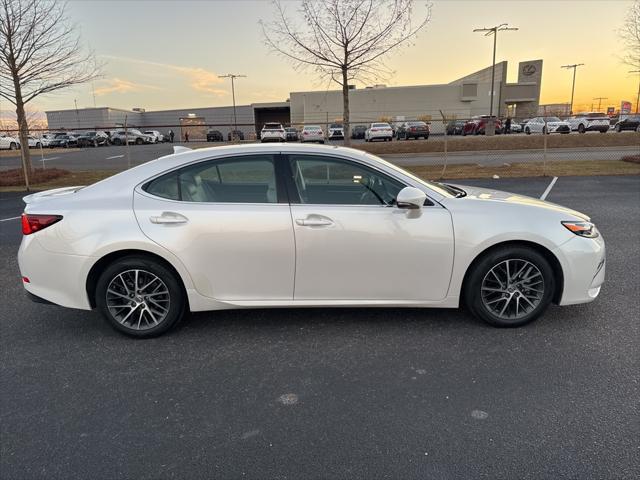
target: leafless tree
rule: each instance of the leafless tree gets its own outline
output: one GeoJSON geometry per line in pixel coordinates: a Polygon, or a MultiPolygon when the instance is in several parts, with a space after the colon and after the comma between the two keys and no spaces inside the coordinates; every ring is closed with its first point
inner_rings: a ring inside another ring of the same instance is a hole
{"type": "Polygon", "coordinates": [[[41,95],[53,92],[90,81],[97,76],[99,69],[92,53],[83,51],[79,36],[67,17],[66,4],[57,0],[0,0],[0,96],[12,103],[15,107],[18,124],[26,186],[29,190],[29,175],[32,171],[28,145],[28,121],[24,106],[41,95]]]}
{"type": "Polygon", "coordinates": [[[345,144],[350,144],[349,83],[355,81],[371,82],[388,78],[392,73],[384,63],[386,56],[393,50],[411,41],[430,20],[430,6],[426,7],[424,15],[416,15],[413,0],[302,0],[298,16],[295,20],[290,17],[279,0],[274,0],[275,18],[267,23],[261,22],[264,38],[270,48],[291,61],[297,69],[309,68],[342,87],[343,103],[343,119],[345,144]]]}
{"type": "Polygon", "coordinates": [[[625,51],[621,61],[635,70],[640,70],[640,0],[635,0],[629,9],[624,21],[623,26],[619,29],[619,34],[624,46],[625,51]]]}

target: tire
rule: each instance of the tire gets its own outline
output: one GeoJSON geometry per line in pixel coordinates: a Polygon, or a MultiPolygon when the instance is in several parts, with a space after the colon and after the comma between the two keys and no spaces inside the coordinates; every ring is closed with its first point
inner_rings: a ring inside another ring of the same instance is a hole
{"type": "Polygon", "coordinates": [[[37,142],[35,146],[35,148],[41,148],[42,146],[40,142],[37,142]]]}
{"type": "Polygon", "coordinates": [[[466,279],[463,293],[466,306],[476,317],[496,327],[517,327],[527,324],[542,315],[552,300],[555,290],[555,279],[553,269],[545,257],[534,249],[518,246],[505,246],[488,252],[475,262],[466,279]],[[520,280],[513,286],[506,286],[506,266],[508,261],[512,283],[515,277],[520,280]],[[531,289],[522,288],[521,282],[523,277],[530,280],[526,285],[531,289]]]}
{"type": "Polygon", "coordinates": [[[583,124],[580,124],[578,127],[578,132],[582,134],[586,133],[586,130],[583,124]]]}
{"type": "Polygon", "coordinates": [[[137,338],[148,338],[160,335],[172,328],[183,318],[186,308],[185,294],[180,282],[174,273],[162,264],[150,258],[142,256],[129,256],[117,260],[108,266],[101,274],[96,285],[96,305],[108,324],[121,333],[137,338]],[[154,281],[142,292],[147,294],[147,297],[140,296],[127,300],[128,296],[135,295],[132,291],[136,272],[138,272],[138,288],[143,281],[147,283],[154,281]],[[166,294],[158,293],[165,290],[166,294]]]}
{"type": "Polygon", "coordinates": [[[542,128],[542,133],[543,135],[547,134],[547,128],[545,127],[542,128]]]}
{"type": "Polygon", "coordinates": [[[320,144],[324,144],[325,143],[324,140],[319,141],[320,144]]]}
{"type": "Polygon", "coordinates": [[[135,143],[136,145],[140,145],[143,144],[143,140],[142,139],[138,137],[137,139],[136,137],[135,143]]]}
{"type": "Polygon", "coordinates": [[[615,127],[615,131],[618,133],[621,133],[622,130],[620,125],[616,125],[615,127]]]}
{"type": "Polygon", "coordinates": [[[526,135],[530,135],[531,133],[530,128],[528,127],[525,128],[525,133],[526,135]]]}
{"type": "Polygon", "coordinates": [[[11,142],[9,146],[9,150],[17,150],[17,144],[15,142],[11,142]]]}
{"type": "Polygon", "coordinates": [[[119,138],[117,138],[113,140],[113,144],[117,146],[120,146],[122,144],[122,140],[119,138]]]}
{"type": "Polygon", "coordinates": [[[602,134],[606,134],[607,132],[607,130],[600,130],[601,135],[602,134]]]}
{"type": "Polygon", "coordinates": [[[636,128],[636,132],[639,133],[640,133],[640,123],[636,128]]]}

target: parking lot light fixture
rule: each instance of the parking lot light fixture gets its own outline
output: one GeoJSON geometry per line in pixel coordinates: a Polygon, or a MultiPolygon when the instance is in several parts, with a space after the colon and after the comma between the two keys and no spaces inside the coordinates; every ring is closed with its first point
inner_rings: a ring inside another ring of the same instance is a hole
{"type": "Polygon", "coordinates": [[[223,75],[219,75],[219,78],[231,78],[232,92],[233,109],[234,121],[234,130],[231,138],[235,137],[237,130],[237,119],[236,108],[235,95],[234,80],[237,78],[246,78],[246,75],[240,74],[230,74],[223,75]]]}
{"type": "Polygon", "coordinates": [[[519,29],[515,27],[509,27],[507,23],[502,24],[488,28],[482,28],[474,29],[473,32],[480,32],[485,33],[485,36],[494,36],[493,51],[492,69],[491,86],[491,93],[490,111],[489,115],[492,116],[493,114],[494,93],[495,79],[496,48],[497,46],[497,31],[516,31],[519,29]]]}

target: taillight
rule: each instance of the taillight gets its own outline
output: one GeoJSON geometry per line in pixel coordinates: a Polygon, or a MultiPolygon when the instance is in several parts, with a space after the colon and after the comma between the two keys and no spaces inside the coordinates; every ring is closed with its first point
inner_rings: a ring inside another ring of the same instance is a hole
{"type": "Polygon", "coordinates": [[[43,214],[39,215],[22,213],[22,231],[23,235],[29,235],[35,232],[39,231],[60,221],[63,217],[59,215],[45,215],[43,214]]]}

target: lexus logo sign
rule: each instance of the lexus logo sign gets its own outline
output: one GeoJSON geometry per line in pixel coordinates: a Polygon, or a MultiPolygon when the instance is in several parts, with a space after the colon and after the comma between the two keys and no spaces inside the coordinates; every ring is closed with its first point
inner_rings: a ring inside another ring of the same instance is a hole
{"type": "Polygon", "coordinates": [[[527,64],[523,66],[522,70],[522,74],[526,76],[530,76],[536,73],[537,70],[535,65],[531,64],[527,64]]]}

